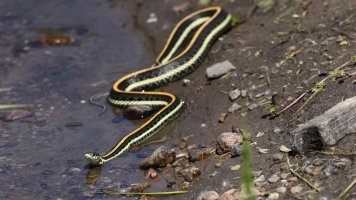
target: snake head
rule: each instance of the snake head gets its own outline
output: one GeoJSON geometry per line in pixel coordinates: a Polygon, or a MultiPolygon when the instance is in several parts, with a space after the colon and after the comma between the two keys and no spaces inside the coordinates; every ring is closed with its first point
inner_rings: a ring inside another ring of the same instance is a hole
{"type": "Polygon", "coordinates": [[[97,153],[85,153],[84,155],[86,159],[89,163],[90,165],[99,166],[97,165],[102,165],[104,162],[100,155],[97,153]]]}

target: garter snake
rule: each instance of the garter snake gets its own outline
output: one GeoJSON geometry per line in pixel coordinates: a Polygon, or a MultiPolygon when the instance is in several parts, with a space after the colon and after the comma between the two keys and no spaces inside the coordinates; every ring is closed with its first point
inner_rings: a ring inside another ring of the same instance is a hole
{"type": "Polygon", "coordinates": [[[174,28],[169,37],[163,49],[152,66],[142,70],[131,73],[121,78],[114,83],[107,100],[111,105],[126,109],[129,106],[140,105],[151,106],[160,110],[149,118],[145,123],[126,135],[112,148],[108,152],[101,156],[96,153],[86,153],[85,157],[91,165],[100,165],[113,159],[127,151],[133,146],[139,144],[156,133],[179,114],[183,107],[184,102],[176,96],[170,93],[149,91],[162,86],[170,82],[178,80],[194,71],[200,65],[207,55],[214,42],[231,28],[231,15],[229,14],[220,7],[210,7],[195,12],[182,19],[174,28]]]}

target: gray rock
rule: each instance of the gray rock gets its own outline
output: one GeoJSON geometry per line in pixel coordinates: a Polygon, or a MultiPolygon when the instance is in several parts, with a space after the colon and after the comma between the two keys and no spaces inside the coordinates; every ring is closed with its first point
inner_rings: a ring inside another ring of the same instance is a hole
{"type": "Polygon", "coordinates": [[[253,103],[254,104],[250,104],[248,107],[248,110],[252,111],[253,110],[257,108],[259,106],[257,104],[253,103]]]}
{"type": "Polygon", "coordinates": [[[139,167],[142,169],[157,168],[161,167],[165,167],[168,164],[173,163],[173,162],[175,159],[175,153],[169,149],[163,146],[161,146],[153,152],[150,156],[146,158],[141,162],[139,167]]]}
{"type": "Polygon", "coordinates": [[[282,153],[277,153],[275,154],[274,154],[272,158],[274,162],[275,161],[279,161],[283,160],[284,156],[282,153]]]}
{"type": "Polygon", "coordinates": [[[296,129],[292,133],[292,137],[293,149],[297,151],[302,154],[310,150],[321,150],[325,149],[329,146],[334,145],[343,137],[348,134],[356,133],[356,95],[354,97],[344,100],[325,112],[323,115],[318,116],[311,120],[301,125],[296,129]]]}
{"type": "Polygon", "coordinates": [[[243,97],[243,98],[247,96],[247,90],[241,90],[241,97],[243,97]]]}
{"type": "Polygon", "coordinates": [[[189,161],[192,162],[193,162],[205,159],[209,157],[215,153],[215,149],[210,147],[206,147],[206,148],[193,149],[188,153],[189,157],[189,161]]]}
{"type": "Polygon", "coordinates": [[[206,69],[206,75],[208,79],[212,79],[217,78],[224,75],[229,72],[237,68],[231,64],[227,59],[226,61],[218,63],[217,63],[206,69]]]}
{"type": "Polygon", "coordinates": [[[197,200],[218,200],[219,198],[219,194],[217,192],[213,191],[204,191],[206,192],[201,192],[198,197],[197,200]]]}
{"type": "Polygon", "coordinates": [[[239,144],[235,144],[232,146],[231,153],[231,157],[237,157],[242,155],[242,146],[239,144]]]}
{"type": "Polygon", "coordinates": [[[266,179],[264,175],[261,175],[255,179],[254,182],[255,186],[259,187],[265,184],[265,181],[266,179]]]}
{"type": "Polygon", "coordinates": [[[282,129],[278,127],[274,127],[273,132],[277,134],[281,133],[284,131],[282,129]]]}
{"type": "Polygon", "coordinates": [[[235,89],[229,92],[229,97],[231,101],[235,100],[239,97],[241,93],[239,89],[235,89]]]}
{"type": "Polygon", "coordinates": [[[243,138],[241,133],[229,132],[225,132],[221,134],[220,134],[217,139],[217,148],[216,152],[220,155],[231,151],[233,145],[242,143],[243,138]]]}
{"type": "Polygon", "coordinates": [[[242,106],[236,103],[231,104],[233,105],[228,109],[228,112],[232,113],[236,111],[241,109],[242,107],[242,106]]]}
{"type": "Polygon", "coordinates": [[[189,166],[187,167],[177,167],[175,168],[177,173],[178,174],[179,174],[183,177],[185,181],[191,182],[195,179],[200,176],[201,173],[199,168],[198,168],[194,166],[189,166]]]}
{"type": "Polygon", "coordinates": [[[272,183],[276,183],[280,178],[277,174],[273,174],[269,179],[268,177],[268,182],[272,183]]]}

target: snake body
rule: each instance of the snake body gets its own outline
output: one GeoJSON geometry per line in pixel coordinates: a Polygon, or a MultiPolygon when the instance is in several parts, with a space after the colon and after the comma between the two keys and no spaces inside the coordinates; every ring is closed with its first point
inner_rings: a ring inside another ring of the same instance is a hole
{"type": "Polygon", "coordinates": [[[117,157],[127,151],[133,146],[139,144],[156,133],[170,121],[174,119],[179,114],[183,107],[184,103],[181,99],[174,95],[166,92],[161,92],[149,91],[180,79],[194,71],[202,62],[206,57],[211,47],[218,38],[228,31],[231,27],[231,15],[229,14],[220,7],[210,7],[195,12],[182,19],[173,29],[164,48],[156,60],[155,64],[148,68],[126,75],[115,82],[108,97],[108,102],[114,106],[125,108],[136,105],[141,105],[154,107],[160,110],[143,124],[120,139],[118,143],[106,153],[101,156],[96,153],[86,153],[85,157],[91,165],[100,165],[117,157]]]}

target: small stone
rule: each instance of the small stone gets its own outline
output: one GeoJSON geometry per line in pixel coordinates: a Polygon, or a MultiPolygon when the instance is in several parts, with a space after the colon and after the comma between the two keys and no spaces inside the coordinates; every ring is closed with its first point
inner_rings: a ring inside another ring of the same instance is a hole
{"type": "Polygon", "coordinates": [[[241,109],[243,107],[239,105],[240,104],[234,103],[232,105],[228,110],[229,113],[233,113],[234,112],[241,109]]]}
{"type": "Polygon", "coordinates": [[[298,181],[298,178],[296,177],[292,177],[288,178],[289,183],[290,182],[294,182],[298,181]]]}
{"type": "Polygon", "coordinates": [[[286,193],[287,189],[286,187],[282,186],[283,187],[276,188],[276,192],[281,193],[286,193]]]}
{"type": "Polygon", "coordinates": [[[184,190],[188,190],[190,186],[190,183],[186,181],[184,181],[181,185],[181,189],[184,190]]]}
{"type": "Polygon", "coordinates": [[[248,106],[248,110],[252,111],[253,110],[257,108],[259,106],[257,104],[253,103],[248,106]]]}
{"type": "Polygon", "coordinates": [[[148,169],[148,170],[145,177],[146,179],[149,178],[154,179],[158,177],[158,175],[157,171],[152,168],[148,169]]]}
{"type": "Polygon", "coordinates": [[[255,177],[259,177],[262,173],[262,171],[252,171],[252,176],[255,177]]]}
{"type": "Polygon", "coordinates": [[[247,90],[241,90],[241,97],[245,98],[247,95],[247,90]]]}
{"type": "Polygon", "coordinates": [[[274,127],[274,128],[273,132],[277,134],[282,133],[282,129],[278,127],[274,127]]]}
{"type": "Polygon", "coordinates": [[[70,169],[72,170],[70,171],[77,173],[81,172],[82,170],[79,168],[74,167],[70,169]]]}
{"type": "Polygon", "coordinates": [[[217,78],[224,75],[225,74],[237,68],[231,64],[227,59],[226,61],[218,63],[217,63],[206,69],[206,75],[208,79],[212,79],[217,78]]]}
{"type": "Polygon", "coordinates": [[[215,153],[215,149],[210,147],[206,147],[204,148],[194,149],[192,150],[188,153],[189,157],[189,161],[192,162],[193,162],[205,159],[209,157],[215,153]]]}
{"type": "Polygon", "coordinates": [[[155,13],[150,13],[149,17],[146,21],[146,23],[156,23],[158,20],[155,13]]]}
{"type": "Polygon", "coordinates": [[[324,175],[330,176],[332,174],[336,173],[337,169],[332,165],[331,166],[330,164],[326,166],[323,170],[323,172],[326,174],[324,175]]]}
{"type": "Polygon", "coordinates": [[[168,164],[172,164],[175,159],[175,153],[163,146],[162,146],[157,149],[148,157],[143,160],[140,164],[140,168],[143,169],[155,168],[160,167],[164,167],[168,164]]]}
{"type": "Polygon", "coordinates": [[[274,162],[275,161],[279,161],[283,160],[284,156],[282,153],[277,153],[275,154],[274,154],[272,158],[274,162]]]}
{"type": "Polygon", "coordinates": [[[264,154],[268,153],[269,149],[265,149],[258,147],[257,148],[259,153],[264,154]]]}
{"type": "Polygon", "coordinates": [[[231,101],[233,101],[237,99],[241,94],[240,90],[239,89],[235,89],[229,92],[229,97],[231,101]]]}
{"type": "Polygon", "coordinates": [[[220,196],[219,200],[232,200],[239,199],[239,194],[237,190],[235,189],[231,189],[225,192],[220,196]]]}
{"type": "Polygon", "coordinates": [[[234,144],[232,147],[231,151],[231,155],[232,159],[233,157],[237,157],[242,155],[242,148],[240,144],[234,144]]]}
{"type": "Polygon", "coordinates": [[[188,79],[183,79],[182,82],[184,86],[186,86],[192,82],[188,79]]]}
{"type": "Polygon", "coordinates": [[[255,95],[255,98],[259,98],[263,96],[265,94],[263,93],[259,93],[255,95]]]}
{"type": "Polygon", "coordinates": [[[128,119],[142,119],[147,117],[151,115],[153,110],[154,109],[150,106],[144,105],[132,105],[134,106],[130,106],[124,110],[124,116],[128,119]]]}
{"type": "Polygon", "coordinates": [[[226,113],[221,113],[219,117],[219,118],[218,122],[221,123],[223,123],[227,117],[229,115],[226,113]]]}
{"type": "Polygon", "coordinates": [[[276,183],[280,178],[277,174],[273,174],[269,179],[268,177],[268,182],[272,183],[276,183]]]}
{"type": "Polygon", "coordinates": [[[204,191],[206,192],[201,192],[198,197],[197,200],[218,200],[219,198],[219,194],[217,192],[213,191],[204,191]]]}
{"type": "Polygon", "coordinates": [[[175,180],[171,178],[172,179],[167,180],[167,187],[169,188],[173,187],[176,183],[176,180],[175,180]]]}
{"type": "Polygon", "coordinates": [[[262,132],[258,132],[256,136],[256,137],[260,137],[264,135],[266,133],[262,132]]]}
{"type": "Polygon", "coordinates": [[[300,193],[303,189],[301,185],[299,185],[291,187],[291,192],[292,194],[296,194],[300,193]]]}
{"type": "Polygon", "coordinates": [[[312,174],[313,170],[311,167],[312,166],[309,166],[305,167],[303,171],[304,171],[304,173],[308,174],[312,174]]]}
{"type": "Polygon", "coordinates": [[[225,132],[221,134],[220,134],[217,139],[217,149],[216,151],[218,155],[220,155],[231,151],[233,145],[236,144],[241,144],[242,142],[242,135],[241,133],[229,132],[225,132]]]}
{"type": "Polygon", "coordinates": [[[179,174],[183,177],[185,181],[191,182],[195,179],[199,177],[201,173],[199,168],[196,167],[191,165],[192,166],[184,167],[186,168],[177,167],[176,170],[177,174],[179,174]]]}
{"type": "Polygon", "coordinates": [[[279,193],[275,192],[274,193],[270,193],[267,199],[270,200],[275,200],[279,199],[279,193]]]}
{"type": "Polygon", "coordinates": [[[289,175],[291,173],[287,173],[283,172],[285,173],[281,173],[280,177],[283,179],[286,179],[289,175]]]}
{"type": "Polygon", "coordinates": [[[266,180],[264,175],[261,175],[255,179],[254,182],[257,187],[259,187],[265,184],[265,180],[266,180]]]}

